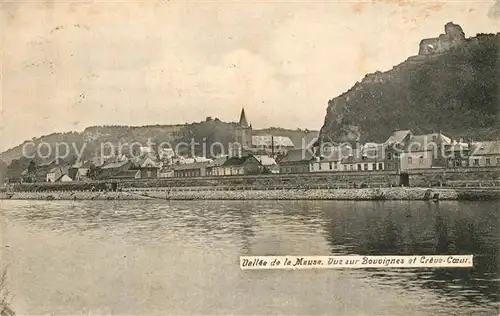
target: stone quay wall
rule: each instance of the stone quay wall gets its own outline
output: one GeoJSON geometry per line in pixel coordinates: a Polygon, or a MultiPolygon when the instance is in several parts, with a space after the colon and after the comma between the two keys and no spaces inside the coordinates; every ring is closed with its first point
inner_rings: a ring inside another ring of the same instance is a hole
{"type": "Polygon", "coordinates": [[[0,192],[0,200],[10,199],[13,200],[48,200],[46,201],[55,200],[142,200],[151,199],[151,198],[143,195],[131,192],[109,192],[71,191],[53,191],[33,192],[25,191],[23,192],[0,192]]]}
{"type": "Polygon", "coordinates": [[[380,201],[387,200],[500,200],[500,190],[483,190],[436,188],[416,188],[395,187],[391,188],[336,189],[275,189],[271,190],[251,189],[235,189],[231,190],[216,188],[142,188],[130,189],[120,192],[80,192],[60,191],[0,193],[0,199],[25,200],[146,200],[150,199],[161,200],[360,200],[376,200],[380,201]]]}
{"type": "Polygon", "coordinates": [[[265,189],[270,187],[291,188],[348,188],[368,186],[387,187],[399,185],[399,174],[389,171],[372,171],[370,172],[333,172],[288,174],[236,176],[201,177],[189,178],[168,178],[139,181],[126,181],[120,182],[120,186],[124,188],[159,187],[191,187],[195,186],[206,187],[214,186],[231,188],[236,187],[244,188],[248,187],[265,189]]]}
{"type": "MultiPolygon", "coordinates": [[[[185,178],[166,178],[143,180],[82,182],[18,184],[7,188],[2,188],[0,192],[43,192],[66,191],[76,192],[124,190],[142,188],[177,188],[181,189],[196,188],[200,189],[207,188],[215,188],[229,191],[233,190],[300,189],[339,189],[362,188],[386,188],[397,187],[401,185],[401,177],[399,173],[394,171],[368,171],[366,172],[320,172],[314,173],[244,176],[199,177],[185,178]]],[[[500,188],[500,167],[490,168],[430,169],[412,170],[408,171],[409,187],[487,188],[500,188]]]]}
{"type": "Polygon", "coordinates": [[[410,186],[415,187],[428,187],[435,186],[458,187],[500,187],[500,167],[479,167],[477,168],[467,168],[445,169],[432,169],[412,170],[408,171],[409,175],[410,186]]]}

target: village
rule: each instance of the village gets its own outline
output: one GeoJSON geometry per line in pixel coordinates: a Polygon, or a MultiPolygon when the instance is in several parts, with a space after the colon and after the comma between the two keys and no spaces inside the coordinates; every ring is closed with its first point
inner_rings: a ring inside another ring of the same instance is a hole
{"type": "Polygon", "coordinates": [[[242,110],[239,122],[242,146],[228,155],[220,155],[216,157],[189,157],[179,156],[171,149],[156,151],[150,147],[140,147],[140,156],[130,157],[122,155],[104,159],[97,158],[71,165],[66,163],[61,159],[53,159],[44,163],[37,164],[32,160],[19,179],[6,179],[10,183],[42,183],[108,181],[127,181],[164,178],[217,177],[256,175],[321,173],[330,172],[363,172],[390,171],[404,173],[410,170],[447,169],[486,167],[500,167],[500,141],[475,141],[453,140],[441,131],[423,135],[415,135],[409,130],[394,131],[384,143],[368,143],[355,147],[348,144],[334,145],[322,142],[316,137],[310,143],[294,144],[290,137],[265,135],[256,136],[251,134],[251,127],[248,123],[244,110],[242,110]]]}

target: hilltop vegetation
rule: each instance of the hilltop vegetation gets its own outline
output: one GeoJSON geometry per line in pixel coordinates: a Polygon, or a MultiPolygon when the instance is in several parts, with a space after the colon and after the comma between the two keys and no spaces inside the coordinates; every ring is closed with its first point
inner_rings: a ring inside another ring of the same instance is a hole
{"type": "MultiPolygon", "coordinates": [[[[34,160],[38,163],[49,160],[54,157],[57,145],[64,143],[69,144],[69,153],[64,160],[70,164],[74,163],[81,152],[82,161],[101,154],[101,144],[111,144],[117,149],[119,144],[125,147],[124,154],[131,152],[136,153],[139,149],[140,145],[147,146],[149,141],[157,145],[167,143],[173,147],[181,143],[186,143],[190,144],[192,140],[200,145],[195,145],[195,154],[204,156],[203,143],[207,149],[214,143],[228,144],[238,142],[241,135],[238,124],[223,122],[216,118],[207,117],[205,121],[175,125],[123,126],[92,126],[87,128],[82,132],[54,133],[33,139],[0,154],[0,177],[19,177],[21,172],[27,168],[31,160],[23,156],[23,145],[27,149],[26,154],[30,156],[35,156],[34,160]],[[50,150],[47,145],[40,146],[41,142],[50,144],[50,150]],[[34,148],[40,148],[39,152],[35,152],[34,148]],[[128,148],[124,145],[128,144],[128,148]]],[[[291,138],[297,146],[301,146],[303,136],[308,143],[310,138],[317,136],[318,132],[314,131],[291,130],[279,128],[272,128],[260,130],[253,130],[253,135],[262,135],[287,136],[291,138]]],[[[188,154],[189,150],[186,146],[182,146],[177,154],[188,154]]],[[[65,146],[59,145],[60,153],[64,154],[66,150],[65,146]]],[[[214,146],[214,154],[220,153],[220,147],[214,146]]],[[[110,146],[104,145],[105,154],[108,155],[110,146]]]]}
{"type": "MultiPolygon", "coordinates": [[[[477,140],[498,139],[500,135],[500,92],[498,84],[500,80],[499,47],[500,34],[480,34],[476,37],[453,42],[454,47],[446,47],[435,53],[427,53],[412,57],[387,72],[377,72],[366,76],[361,82],[357,83],[347,92],[329,101],[324,124],[320,134],[325,138],[336,141],[384,141],[394,129],[410,129],[416,133],[427,133],[440,131],[455,138],[463,137],[477,140]]],[[[442,35],[434,41],[440,41],[446,35],[442,35]]]]}

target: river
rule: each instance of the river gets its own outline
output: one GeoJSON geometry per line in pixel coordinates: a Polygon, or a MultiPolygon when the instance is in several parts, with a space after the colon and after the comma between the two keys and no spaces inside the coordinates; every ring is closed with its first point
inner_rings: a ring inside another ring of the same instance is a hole
{"type": "Polygon", "coordinates": [[[12,294],[12,308],[19,315],[268,315],[498,315],[499,265],[499,202],[444,202],[394,201],[376,202],[322,201],[25,201],[0,200],[1,255],[0,261],[7,269],[8,287],[12,294]],[[372,269],[260,270],[240,271],[239,255],[450,254],[474,254],[474,269],[372,269]]]}

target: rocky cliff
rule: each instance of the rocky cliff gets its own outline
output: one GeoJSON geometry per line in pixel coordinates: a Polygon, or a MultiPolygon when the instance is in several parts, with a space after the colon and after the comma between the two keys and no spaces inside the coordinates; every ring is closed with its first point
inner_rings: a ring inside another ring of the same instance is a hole
{"type": "Polygon", "coordinates": [[[329,141],[384,141],[394,129],[410,129],[416,133],[424,133],[441,130],[452,137],[470,137],[474,139],[498,139],[500,135],[500,99],[499,46],[500,34],[479,34],[475,37],[466,38],[461,27],[450,22],[445,27],[445,33],[435,38],[421,40],[418,55],[410,58],[386,72],[378,72],[368,75],[345,93],[329,101],[324,124],[321,130],[322,138],[329,141]]]}

